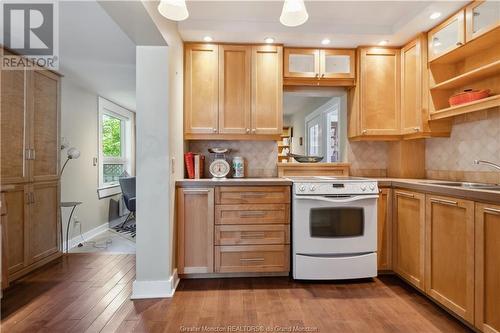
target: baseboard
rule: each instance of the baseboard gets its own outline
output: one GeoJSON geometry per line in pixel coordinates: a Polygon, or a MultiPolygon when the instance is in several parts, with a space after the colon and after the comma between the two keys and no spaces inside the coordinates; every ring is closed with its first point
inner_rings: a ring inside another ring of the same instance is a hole
{"type": "Polygon", "coordinates": [[[179,279],[176,268],[173,273],[168,280],[146,281],[142,281],[134,280],[133,285],[131,299],[139,299],[162,298],[172,298],[179,282],[179,279]]]}
{"type": "MultiPolygon", "coordinates": [[[[108,222],[106,222],[82,234],[83,238],[87,241],[99,235],[108,230],[109,226],[108,222]]],[[[71,249],[75,247],[82,242],[82,238],[78,235],[69,240],[69,249],[71,249]]],[[[66,248],[66,241],[63,241],[63,252],[65,252],[66,248]]]]}

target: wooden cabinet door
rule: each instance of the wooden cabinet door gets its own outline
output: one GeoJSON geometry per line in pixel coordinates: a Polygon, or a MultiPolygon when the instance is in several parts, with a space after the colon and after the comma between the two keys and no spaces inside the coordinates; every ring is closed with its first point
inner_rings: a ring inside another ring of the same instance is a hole
{"type": "Polygon", "coordinates": [[[378,270],[392,270],[392,214],[391,209],[392,205],[391,190],[390,188],[382,188],[380,191],[378,200],[377,215],[378,222],[377,227],[377,256],[378,262],[377,266],[378,270]]]}
{"type": "Polygon", "coordinates": [[[400,132],[400,82],[400,51],[396,49],[368,48],[364,48],[360,50],[360,88],[361,92],[360,97],[360,127],[362,135],[398,135],[400,132]]]}
{"type": "MultiPolygon", "coordinates": [[[[1,138],[0,142],[1,154],[0,178],[2,184],[17,183],[28,181],[28,163],[27,159],[29,156],[24,143],[29,141],[28,132],[26,131],[27,119],[25,106],[26,90],[26,78],[27,72],[23,70],[1,70],[1,97],[0,128],[1,138]]],[[[7,56],[9,53],[5,51],[7,56]]]]}
{"type": "Polygon", "coordinates": [[[4,195],[7,214],[6,224],[1,227],[6,236],[6,243],[5,245],[8,276],[24,268],[28,265],[28,246],[27,237],[29,233],[29,225],[28,225],[30,209],[30,185],[15,185],[13,189],[6,191],[4,195]]]}
{"type": "Polygon", "coordinates": [[[178,249],[178,260],[177,265],[179,274],[200,273],[210,273],[214,272],[214,188],[178,188],[177,193],[178,249]]]}
{"type": "Polygon", "coordinates": [[[473,323],[474,309],[474,203],[470,201],[432,195],[426,195],[426,270],[425,288],[427,294],[469,322],[473,323]]]}
{"type": "Polygon", "coordinates": [[[355,50],[342,50],[324,49],[320,51],[320,78],[355,78],[355,50]]]}
{"type": "Polygon", "coordinates": [[[500,206],[476,203],[475,210],[475,326],[481,331],[487,333],[500,333],[500,257],[500,206]]]}
{"type": "Polygon", "coordinates": [[[423,89],[422,85],[423,77],[422,72],[423,68],[422,63],[422,46],[421,39],[417,38],[402,48],[401,53],[401,134],[408,134],[417,133],[422,131],[422,115],[423,89]]]}
{"type": "Polygon", "coordinates": [[[310,49],[288,48],[284,48],[284,76],[291,78],[319,78],[320,72],[320,59],[319,55],[320,51],[317,49],[310,49]]]}
{"type": "Polygon", "coordinates": [[[36,181],[49,181],[58,179],[59,167],[59,102],[58,98],[59,92],[59,77],[55,74],[49,71],[43,70],[30,71],[28,107],[30,115],[30,122],[31,146],[33,154],[31,157],[31,180],[36,181]]]}
{"type": "Polygon", "coordinates": [[[184,119],[185,133],[189,134],[194,133],[217,133],[218,129],[218,77],[219,73],[218,66],[218,46],[210,44],[187,44],[185,47],[184,102],[184,119]]]}
{"type": "Polygon", "coordinates": [[[468,5],[465,9],[466,43],[500,26],[500,2],[495,0],[488,0],[484,1],[480,0],[476,0],[468,5]]]}
{"type": "Polygon", "coordinates": [[[265,45],[263,46],[254,46],[252,49],[252,110],[251,114],[252,134],[282,134],[283,118],[282,102],[283,98],[282,69],[282,46],[265,45]]]}
{"type": "Polygon", "coordinates": [[[249,134],[251,125],[250,121],[251,113],[251,46],[219,45],[219,133],[224,134],[249,134]]]}
{"type": "Polygon", "coordinates": [[[463,9],[456,14],[445,21],[428,32],[428,46],[429,62],[461,46],[465,43],[465,29],[464,18],[465,14],[463,9]]]}
{"type": "Polygon", "coordinates": [[[422,290],[424,289],[424,276],[425,222],[425,195],[419,193],[394,189],[394,214],[393,218],[394,230],[394,247],[393,252],[394,266],[394,271],[414,286],[422,290]]]}
{"type": "Polygon", "coordinates": [[[29,258],[31,264],[59,251],[59,202],[58,181],[54,182],[40,183],[36,183],[32,185],[32,202],[30,206],[29,235],[29,258]]]}

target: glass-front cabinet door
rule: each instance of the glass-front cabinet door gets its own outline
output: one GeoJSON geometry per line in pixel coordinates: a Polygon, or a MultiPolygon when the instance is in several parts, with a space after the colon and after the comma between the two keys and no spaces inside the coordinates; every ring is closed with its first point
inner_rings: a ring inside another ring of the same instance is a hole
{"type": "Polygon", "coordinates": [[[284,77],[307,78],[318,78],[320,73],[319,58],[319,49],[300,49],[286,48],[284,51],[284,59],[285,63],[284,66],[285,70],[284,77]]]}
{"type": "Polygon", "coordinates": [[[321,78],[355,78],[355,63],[354,59],[355,55],[355,50],[339,50],[325,49],[320,51],[320,68],[321,78]]]}
{"type": "Polygon", "coordinates": [[[500,26],[500,1],[496,0],[488,0],[484,1],[474,1],[466,7],[466,41],[468,42],[489,31],[499,26],[500,26]]]}
{"type": "Polygon", "coordinates": [[[428,35],[429,51],[429,62],[461,46],[465,43],[465,29],[464,18],[465,14],[463,10],[462,10],[438,26],[429,31],[428,35]]]}

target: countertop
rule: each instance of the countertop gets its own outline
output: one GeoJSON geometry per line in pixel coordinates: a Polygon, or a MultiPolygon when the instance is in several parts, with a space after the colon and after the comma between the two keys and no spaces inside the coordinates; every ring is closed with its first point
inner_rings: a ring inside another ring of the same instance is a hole
{"type": "Polygon", "coordinates": [[[180,187],[201,186],[290,186],[293,184],[290,180],[283,178],[229,178],[225,179],[215,180],[209,178],[207,179],[184,179],[176,181],[176,186],[180,187]]]}
{"type": "MultiPolygon", "coordinates": [[[[453,181],[439,180],[417,179],[383,178],[372,178],[366,177],[370,179],[376,179],[379,187],[390,187],[424,192],[439,195],[457,197],[470,200],[500,204],[500,191],[495,191],[483,190],[431,184],[434,182],[440,181],[447,182],[453,181]]],[[[181,187],[214,186],[289,186],[293,184],[290,180],[283,178],[243,178],[239,179],[231,178],[222,180],[202,179],[184,179],[176,181],[176,186],[181,187]]]]}

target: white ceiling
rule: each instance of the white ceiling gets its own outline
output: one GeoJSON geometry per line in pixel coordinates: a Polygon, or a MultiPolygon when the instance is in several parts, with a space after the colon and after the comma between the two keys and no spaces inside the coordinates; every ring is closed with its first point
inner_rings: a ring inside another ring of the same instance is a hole
{"type": "Polygon", "coordinates": [[[283,5],[283,1],[188,1],[187,5],[190,16],[187,20],[178,23],[179,31],[184,41],[201,41],[207,34],[218,42],[262,43],[265,37],[274,37],[277,43],[299,46],[321,46],[321,39],[328,38],[332,41],[329,47],[355,47],[361,45],[373,45],[382,40],[389,40],[389,45],[401,46],[419,32],[428,30],[464,5],[468,1],[309,1],[305,0],[310,19],[301,26],[292,28],[281,25],[279,19],[283,5]],[[429,15],[436,11],[442,12],[442,16],[437,20],[430,20],[429,15]]]}
{"type": "Polygon", "coordinates": [[[69,79],[91,91],[134,111],[136,107],[135,94],[135,44],[120,28],[99,4],[94,1],[60,1],[59,6],[60,71],[64,76],[63,80],[69,79]]]}
{"type": "Polygon", "coordinates": [[[303,96],[291,94],[285,94],[283,100],[283,112],[285,116],[292,115],[298,112],[305,110],[313,111],[321,106],[331,99],[333,97],[319,97],[303,96]]]}

